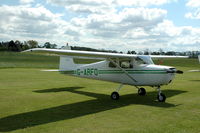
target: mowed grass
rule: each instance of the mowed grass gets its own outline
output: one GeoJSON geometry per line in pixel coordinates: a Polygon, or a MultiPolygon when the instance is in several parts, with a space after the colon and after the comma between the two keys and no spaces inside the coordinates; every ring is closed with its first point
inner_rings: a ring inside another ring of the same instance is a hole
{"type": "Polygon", "coordinates": [[[177,75],[175,80],[170,85],[161,87],[167,98],[166,103],[160,103],[156,101],[157,92],[153,89],[147,86],[147,95],[142,97],[137,95],[137,91],[134,87],[126,85],[120,92],[121,98],[117,101],[110,100],[110,95],[118,86],[118,84],[109,82],[86,79],[64,75],[54,72],[42,72],[41,69],[58,69],[59,56],[51,56],[16,53],[0,53],[0,132],[25,133],[42,133],[46,132],[51,133],[131,133],[158,133],[162,132],[169,133],[199,133],[200,131],[200,73],[196,72],[192,73],[187,72],[188,70],[195,69],[200,69],[197,59],[170,59],[164,60],[164,64],[174,66],[186,72],[182,75],[177,75]]]}

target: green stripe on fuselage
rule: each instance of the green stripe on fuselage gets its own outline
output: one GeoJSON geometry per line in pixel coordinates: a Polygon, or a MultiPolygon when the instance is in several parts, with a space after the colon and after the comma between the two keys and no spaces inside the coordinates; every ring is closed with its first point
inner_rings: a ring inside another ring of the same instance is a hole
{"type": "MultiPolygon", "coordinates": [[[[129,74],[166,74],[168,73],[164,70],[124,70],[129,74]]],[[[121,70],[100,70],[96,69],[98,73],[95,74],[96,76],[100,74],[121,74],[125,73],[121,70]]],[[[80,73],[80,71],[80,69],[76,69],[78,70],[65,71],[60,72],[64,74],[68,74],[83,75],[92,75],[94,74],[90,74],[80,73]],[[78,71],[79,71],[78,73],[77,71],[78,71]]],[[[82,71],[86,71],[84,70],[86,69],[82,70],[82,71]]]]}

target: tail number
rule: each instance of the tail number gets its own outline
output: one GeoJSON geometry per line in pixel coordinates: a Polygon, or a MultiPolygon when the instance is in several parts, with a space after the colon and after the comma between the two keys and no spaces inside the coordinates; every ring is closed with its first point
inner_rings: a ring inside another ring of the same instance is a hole
{"type": "Polygon", "coordinates": [[[93,75],[98,76],[98,72],[99,73],[97,68],[86,68],[88,69],[80,70],[82,69],[77,69],[76,72],[77,75],[93,75]]]}

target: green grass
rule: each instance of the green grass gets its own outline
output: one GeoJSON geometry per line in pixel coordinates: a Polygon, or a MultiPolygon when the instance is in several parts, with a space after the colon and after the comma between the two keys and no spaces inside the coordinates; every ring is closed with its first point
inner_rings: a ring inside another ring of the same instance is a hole
{"type": "Polygon", "coordinates": [[[53,56],[41,55],[30,53],[26,53],[8,52],[0,52],[0,68],[58,68],[59,62],[59,56],[53,56]]]}
{"type": "MultiPolygon", "coordinates": [[[[120,93],[120,100],[114,101],[110,99],[110,94],[119,84],[109,82],[86,79],[63,75],[56,72],[41,72],[40,69],[46,69],[57,68],[59,60],[57,56],[52,56],[12,53],[0,53],[0,128],[0,132],[25,133],[42,133],[46,132],[51,133],[86,133],[90,132],[95,133],[103,133],[107,132],[120,133],[130,133],[134,132],[143,133],[158,133],[162,132],[171,133],[199,133],[200,117],[200,73],[190,73],[186,72],[182,75],[177,75],[175,80],[169,85],[162,88],[167,97],[166,103],[160,103],[155,100],[157,93],[154,89],[147,87],[147,95],[143,97],[137,95],[137,90],[131,86],[124,86],[120,93]]],[[[174,66],[181,70],[199,69],[200,66],[196,60],[190,59],[169,59],[163,62],[169,65],[174,66]]]]}

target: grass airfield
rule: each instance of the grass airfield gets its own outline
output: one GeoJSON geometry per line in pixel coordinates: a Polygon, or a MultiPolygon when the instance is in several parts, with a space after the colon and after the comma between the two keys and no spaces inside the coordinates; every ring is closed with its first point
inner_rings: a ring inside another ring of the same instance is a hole
{"type": "Polygon", "coordinates": [[[137,91],[134,87],[126,85],[120,92],[120,98],[117,102],[110,99],[110,95],[118,86],[118,84],[109,82],[86,79],[63,75],[56,72],[42,72],[41,69],[56,69],[58,66],[59,57],[53,56],[38,55],[14,53],[0,53],[0,132],[27,133],[42,133],[46,132],[51,133],[64,133],[68,132],[73,133],[106,133],[104,132],[113,133],[130,133],[134,132],[143,133],[158,133],[162,132],[169,133],[199,133],[200,131],[200,77],[200,73],[198,72],[189,73],[188,70],[200,69],[200,66],[197,60],[191,59],[172,59],[164,60],[164,65],[170,65],[186,72],[182,75],[177,75],[174,81],[170,85],[161,87],[167,98],[166,103],[160,103],[156,101],[157,92],[153,89],[149,87],[145,87],[147,91],[147,96],[138,96],[137,91]]]}

